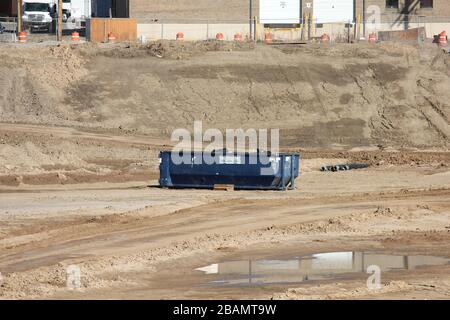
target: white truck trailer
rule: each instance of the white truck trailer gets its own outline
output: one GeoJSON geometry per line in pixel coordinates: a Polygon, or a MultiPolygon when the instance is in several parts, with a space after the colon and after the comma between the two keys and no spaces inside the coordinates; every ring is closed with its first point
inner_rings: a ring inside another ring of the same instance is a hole
{"type": "Polygon", "coordinates": [[[85,25],[86,19],[91,16],[91,0],[63,0],[63,12],[64,18],[69,28],[70,25],[72,29],[77,29],[85,25]]]}

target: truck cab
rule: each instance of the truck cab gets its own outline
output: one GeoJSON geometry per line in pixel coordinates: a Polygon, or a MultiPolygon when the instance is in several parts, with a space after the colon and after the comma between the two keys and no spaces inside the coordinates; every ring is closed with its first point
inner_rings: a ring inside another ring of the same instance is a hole
{"type": "Polygon", "coordinates": [[[50,31],[52,24],[52,13],[54,9],[54,1],[46,0],[23,0],[23,11],[22,19],[24,26],[32,31],[50,31]]]}

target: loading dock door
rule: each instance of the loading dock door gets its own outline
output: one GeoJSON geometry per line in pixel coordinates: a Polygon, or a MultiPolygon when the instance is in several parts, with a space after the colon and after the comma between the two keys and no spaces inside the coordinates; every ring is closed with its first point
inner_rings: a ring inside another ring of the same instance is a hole
{"type": "Polygon", "coordinates": [[[314,17],[317,23],[327,23],[336,22],[340,23],[345,22],[354,22],[354,0],[313,0],[313,9],[314,17]]]}
{"type": "Polygon", "coordinates": [[[264,24],[292,24],[300,22],[300,15],[301,11],[300,0],[260,0],[260,22],[264,24]]]}

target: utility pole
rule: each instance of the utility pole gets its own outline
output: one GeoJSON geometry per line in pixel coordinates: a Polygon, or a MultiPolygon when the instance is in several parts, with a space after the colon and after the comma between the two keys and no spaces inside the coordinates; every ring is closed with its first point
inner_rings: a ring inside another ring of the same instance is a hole
{"type": "Polygon", "coordinates": [[[58,0],[58,4],[57,27],[57,41],[62,41],[62,20],[63,16],[62,5],[62,0],[58,0]]]}
{"type": "Polygon", "coordinates": [[[18,0],[17,3],[17,31],[19,34],[22,30],[22,0],[18,0]]]}
{"type": "Polygon", "coordinates": [[[363,11],[362,15],[363,23],[363,36],[365,39],[366,35],[366,0],[363,0],[363,11]]]}
{"type": "Polygon", "coordinates": [[[252,34],[252,24],[253,26],[252,19],[253,4],[253,0],[249,0],[249,36],[250,40],[253,39],[252,34]]]}

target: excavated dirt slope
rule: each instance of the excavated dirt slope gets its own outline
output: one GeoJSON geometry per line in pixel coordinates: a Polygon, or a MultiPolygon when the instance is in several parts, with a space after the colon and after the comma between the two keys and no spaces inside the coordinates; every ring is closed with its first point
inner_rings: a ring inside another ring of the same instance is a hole
{"type": "Polygon", "coordinates": [[[111,46],[90,44],[51,46],[42,43],[2,46],[0,50],[0,299],[37,298],[83,299],[88,298],[166,299],[175,298],[270,299],[350,299],[354,298],[443,299],[450,297],[450,264],[382,273],[382,289],[369,292],[366,287],[367,273],[317,282],[247,286],[210,286],[223,280],[219,275],[204,275],[194,269],[225,261],[275,259],[319,253],[359,251],[398,255],[450,257],[449,110],[450,58],[431,45],[420,48],[388,44],[280,46],[208,42],[183,43],[165,42],[143,46],[119,44],[111,46]],[[288,192],[250,191],[172,190],[151,187],[158,177],[158,151],[169,147],[171,129],[191,127],[194,120],[203,120],[204,127],[233,128],[281,128],[282,149],[302,152],[297,189],[288,192]],[[320,165],[362,161],[371,165],[368,169],[340,172],[319,172],[320,165]],[[67,289],[68,265],[80,267],[80,289],[67,289]]]}
{"type": "MultiPolygon", "coordinates": [[[[391,148],[447,151],[449,143],[450,58],[433,46],[423,48],[386,44],[372,46],[339,44],[332,46],[311,45],[305,46],[269,46],[240,43],[195,42],[189,43],[164,42],[140,46],[123,44],[114,46],[86,44],[77,46],[63,45],[57,47],[41,45],[3,47],[0,53],[0,169],[2,184],[19,184],[24,177],[6,175],[25,173],[42,173],[51,169],[78,170],[78,175],[107,174],[125,170],[129,174],[157,168],[156,154],[167,142],[174,127],[190,128],[195,120],[203,120],[204,127],[233,128],[280,128],[282,147],[317,149],[391,148]],[[120,143],[123,136],[142,137],[132,143],[120,143]]],[[[49,182],[74,180],[64,173],[48,177],[49,182]]],[[[26,177],[31,184],[40,177],[26,177]]]]}

